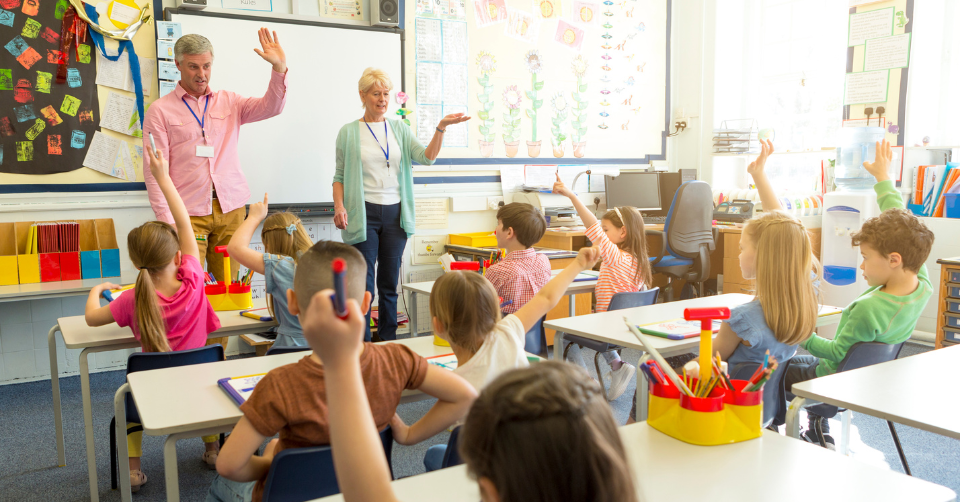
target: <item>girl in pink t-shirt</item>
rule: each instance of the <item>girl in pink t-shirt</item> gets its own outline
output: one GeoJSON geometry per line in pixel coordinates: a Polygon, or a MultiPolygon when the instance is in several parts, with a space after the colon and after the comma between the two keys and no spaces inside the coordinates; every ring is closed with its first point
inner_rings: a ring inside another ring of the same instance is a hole
{"type": "MultiPolygon", "coordinates": [[[[199,253],[188,212],[169,175],[169,166],[160,153],[154,155],[152,149],[147,148],[150,159],[150,169],[166,199],[176,224],[176,229],[164,222],[148,222],[132,230],[128,235],[127,245],[131,260],[139,271],[135,287],[132,292],[125,293],[107,306],[100,306],[99,297],[104,290],[118,288],[116,284],[104,283],[92,289],[87,300],[85,318],[88,326],[101,326],[115,322],[122,327],[129,326],[145,352],[161,352],[185,350],[204,346],[210,333],[220,328],[220,323],[204,293],[204,275],[199,257],[199,253]]],[[[131,486],[134,492],[148,480],[140,468],[141,444],[142,432],[134,432],[127,435],[130,457],[131,486]]],[[[202,437],[207,447],[202,459],[210,468],[214,468],[219,450],[218,436],[202,437]]],[[[128,423],[128,428],[139,425],[128,423]]]]}

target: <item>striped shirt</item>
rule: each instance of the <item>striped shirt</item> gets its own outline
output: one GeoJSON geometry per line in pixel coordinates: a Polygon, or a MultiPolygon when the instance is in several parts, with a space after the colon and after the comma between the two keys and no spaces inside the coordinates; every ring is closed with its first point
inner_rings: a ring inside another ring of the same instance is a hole
{"type": "Polygon", "coordinates": [[[599,220],[585,230],[585,234],[595,246],[599,248],[602,260],[595,292],[596,300],[596,312],[603,312],[607,311],[610,301],[615,294],[623,292],[635,292],[643,289],[644,284],[641,278],[636,279],[637,265],[635,258],[629,253],[619,248],[616,244],[612,243],[602,229],[599,220]]]}
{"type": "Polygon", "coordinates": [[[524,250],[512,251],[501,261],[487,269],[484,275],[493,285],[503,302],[512,301],[510,305],[504,306],[501,310],[508,315],[514,313],[532,299],[536,294],[551,278],[551,269],[548,258],[542,254],[538,254],[532,247],[524,250]]]}

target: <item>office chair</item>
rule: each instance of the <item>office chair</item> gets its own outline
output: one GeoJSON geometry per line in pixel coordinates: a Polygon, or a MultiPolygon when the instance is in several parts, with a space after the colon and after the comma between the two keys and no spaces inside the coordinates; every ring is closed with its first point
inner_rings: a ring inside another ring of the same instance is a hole
{"type": "Polygon", "coordinates": [[[715,243],[712,226],[713,208],[712,193],[708,183],[701,181],[687,181],[678,188],[670,207],[663,231],[653,230],[645,230],[646,235],[660,235],[662,242],[661,250],[658,255],[649,259],[654,273],[662,273],[668,276],[670,283],[665,289],[667,302],[673,300],[672,280],[677,279],[698,285],[699,295],[703,297],[703,284],[710,276],[710,254],[715,248],[715,243]]]}

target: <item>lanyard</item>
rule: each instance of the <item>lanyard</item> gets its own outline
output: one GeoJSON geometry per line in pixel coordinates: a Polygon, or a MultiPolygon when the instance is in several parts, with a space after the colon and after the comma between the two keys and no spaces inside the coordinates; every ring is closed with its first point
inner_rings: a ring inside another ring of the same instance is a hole
{"type": "Polygon", "coordinates": [[[192,109],[183,96],[181,98],[185,105],[194,117],[198,124],[200,125],[204,140],[205,142],[206,140],[204,125],[205,121],[205,117],[209,103],[209,94],[207,94],[206,97],[204,109],[203,114],[199,119],[196,114],[192,109]]]}
{"type": "Polygon", "coordinates": [[[376,141],[381,150],[384,154],[386,159],[386,166],[389,171],[390,166],[389,155],[389,140],[386,120],[384,120],[385,137],[386,147],[385,151],[382,145],[380,145],[379,140],[373,132],[368,122],[364,122],[376,141]]]}

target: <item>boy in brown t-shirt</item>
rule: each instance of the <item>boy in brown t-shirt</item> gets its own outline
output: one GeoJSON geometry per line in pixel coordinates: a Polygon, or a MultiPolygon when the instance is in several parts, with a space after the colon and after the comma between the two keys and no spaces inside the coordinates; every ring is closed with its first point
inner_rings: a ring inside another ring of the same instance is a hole
{"type": "MultiPolygon", "coordinates": [[[[274,369],[261,380],[250,397],[240,408],[244,414],[220,452],[217,463],[218,476],[213,482],[206,500],[210,502],[245,500],[260,501],[273,456],[285,449],[330,444],[328,427],[323,364],[315,353],[298,362],[274,369]],[[261,457],[255,454],[265,439],[278,433],[280,438],[270,441],[261,457]]],[[[439,400],[428,413],[412,426],[394,428],[394,439],[401,444],[415,444],[440,432],[464,416],[477,395],[473,387],[451,371],[432,365],[403,345],[391,343],[364,343],[360,364],[367,394],[378,431],[389,425],[404,389],[417,389],[439,400]]],[[[343,258],[347,263],[347,282],[348,296],[358,301],[365,313],[371,301],[371,294],[365,291],[366,263],[359,251],[349,245],[321,240],[298,260],[293,290],[287,290],[289,310],[296,315],[306,308],[316,292],[333,287],[331,264],[334,258],[343,258]]]]}

